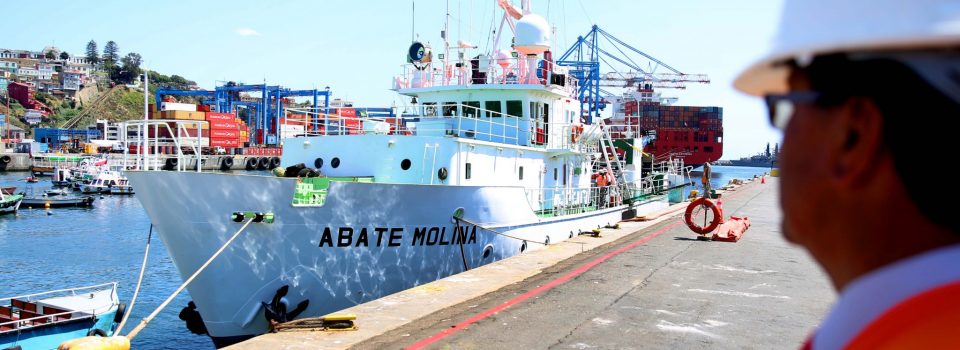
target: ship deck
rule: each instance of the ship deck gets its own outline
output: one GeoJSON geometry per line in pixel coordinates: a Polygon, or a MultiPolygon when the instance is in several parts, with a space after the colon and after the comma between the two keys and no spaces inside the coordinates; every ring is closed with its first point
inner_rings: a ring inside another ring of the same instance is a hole
{"type": "Polygon", "coordinates": [[[653,221],[622,223],[620,229],[603,230],[600,237],[582,236],[338,312],[356,314],[359,330],[331,332],[286,332],[261,335],[229,349],[311,349],[436,347],[440,348],[798,348],[828,310],[836,296],[822,271],[801,248],[787,244],[781,236],[776,179],[768,179],[766,185],[755,181],[724,194],[725,214],[751,217],[752,226],[738,243],[700,242],[681,222],[683,202],[653,221]]]}

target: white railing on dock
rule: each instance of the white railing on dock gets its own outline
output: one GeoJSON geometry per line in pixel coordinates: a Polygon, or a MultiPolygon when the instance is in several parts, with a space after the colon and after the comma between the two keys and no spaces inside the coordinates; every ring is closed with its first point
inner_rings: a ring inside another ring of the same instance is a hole
{"type": "Polygon", "coordinates": [[[191,160],[196,165],[192,167],[199,173],[202,169],[202,149],[207,138],[203,138],[203,130],[207,128],[208,122],[195,120],[133,120],[122,123],[120,128],[121,140],[124,146],[124,166],[129,169],[146,170],[161,170],[167,163],[161,158],[174,158],[178,160],[174,170],[180,171],[193,170],[187,162],[191,160]],[[132,159],[134,163],[131,168],[127,163],[132,147],[137,150],[132,159]]]}

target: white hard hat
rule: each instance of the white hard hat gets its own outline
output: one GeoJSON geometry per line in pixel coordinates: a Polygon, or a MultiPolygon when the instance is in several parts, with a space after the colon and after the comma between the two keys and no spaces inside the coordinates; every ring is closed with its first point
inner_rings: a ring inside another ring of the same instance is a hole
{"type": "Polygon", "coordinates": [[[788,66],[778,64],[793,59],[802,64],[808,63],[815,55],[836,53],[892,50],[901,51],[960,46],[960,1],[954,0],[786,0],[778,32],[774,39],[773,48],[767,56],[750,66],[734,80],[734,87],[746,93],[757,96],[774,93],[783,93],[787,91],[788,66]]]}

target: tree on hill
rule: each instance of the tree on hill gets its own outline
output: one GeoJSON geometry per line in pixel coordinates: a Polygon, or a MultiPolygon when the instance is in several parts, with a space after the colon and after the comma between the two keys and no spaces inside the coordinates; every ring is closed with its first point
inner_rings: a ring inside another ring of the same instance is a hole
{"type": "Polygon", "coordinates": [[[61,52],[59,56],[60,59],[62,60],[66,60],[70,59],[70,55],[66,52],[61,52]]]}
{"type": "Polygon", "coordinates": [[[86,49],[86,58],[90,64],[95,64],[99,62],[98,51],[96,41],[92,40],[87,43],[86,49]]]}
{"type": "Polygon", "coordinates": [[[47,51],[44,55],[45,58],[49,60],[52,60],[56,58],[56,54],[51,50],[52,51],[47,51]]]}
{"type": "Polygon", "coordinates": [[[121,59],[121,69],[120,69],[116,80],[126,84],[130,84],[137,80],[142,72],[140,66],[142,62],[142,58],[139,54],[131,52],[121,59]]]}
{"type": "Polygon", "coordinates": [[[114,41],[108,41],[104,48],[103,53],[102,59],[106,65],[112,65],[116,64],[119,60],[119,49],[117,45],[114,41]]]}

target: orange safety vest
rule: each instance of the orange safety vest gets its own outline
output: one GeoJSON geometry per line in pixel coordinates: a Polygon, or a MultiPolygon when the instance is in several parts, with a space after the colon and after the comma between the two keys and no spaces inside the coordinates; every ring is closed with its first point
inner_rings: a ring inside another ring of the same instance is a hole
{"type": "Polygon", "coordinates": [[[960,282],[954,282],[918,294],[894,306],[872,322],[844,348],[849,350],[872,349],[960,349],[960,282]]]}

